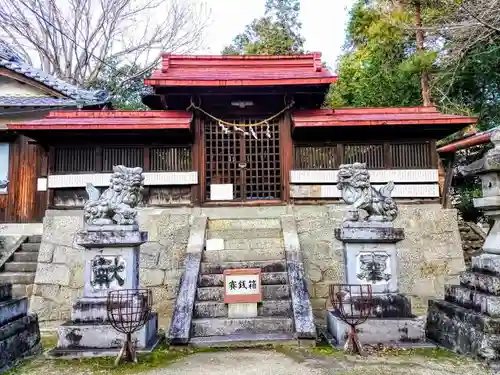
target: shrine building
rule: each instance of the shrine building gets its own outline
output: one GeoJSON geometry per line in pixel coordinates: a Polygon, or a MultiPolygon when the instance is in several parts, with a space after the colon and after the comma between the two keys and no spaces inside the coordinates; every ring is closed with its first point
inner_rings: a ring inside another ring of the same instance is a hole
{"type": "Polygon", "coordinates": [[[198,216],[208,218],[207,238],[229,228],[275,228],[275,219],[285,216],[293,218],[301,248],[313,309],[323,310],[328,284],[342,280],[342,244],[334,238],[334,228],[341,222],[344,210],[337,187],[337,171],[340,165],[356,162],[366,162],[375,188],[394,180],[395,188],[392,195],[398,203],[400,212],[395,224],[405,228],[406,239],[401,242],[401,291],[413,297],[415,306],[426,306],[425,299],[443,294],[443,285],[457,276],[464,266],[455,210],[443,208],[440,203],[440,175],[436,141],[476,122],[476,118],[441,113],[434,107],[321,109],[329,88],[338,78],[323,66],[320,53],[284,56],[191,56],[164,54],[159,68],[145,80],[146,92],[142,102],[151,109],[143,111],[125,111],[106,108],[52,111],[44,119],[8,123],[8,130],[29,138],[41,157],[29,163],[33,177],[27,189],[33,189],[38,212],[45,212],[43,224],[38,220],[43,235],[30,307],[43,320],[67,320],[71,306],[70,300],[81,291],[82,276],[78,272],[84,253],[74,242],[74,232],[83,226],[82,208],[87,197],[84,186],[89,182],[102,189],[107,188],[112,167],[119,164],[144,168],[145,186],[140,213],[141,229],[149,232],[149,242],[141,247],[141,283],[153,290],[156,310],[170,317],[176,298],[176,293],[191,232],[198,216]]]}

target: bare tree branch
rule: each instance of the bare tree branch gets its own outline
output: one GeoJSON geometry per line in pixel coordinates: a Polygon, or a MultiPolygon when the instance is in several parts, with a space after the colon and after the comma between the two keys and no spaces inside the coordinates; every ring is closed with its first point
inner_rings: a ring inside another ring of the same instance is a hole
{"type": "Polygon", "coordinates": [[[210,14],[205,5],[194,0],[0,0],[0,31],[3,37],[18,48],[24,57],[30,56],[33,63],[50,73],[69,80],[76,84],[86,84],[96,79],[106,66],[112,63],[146,67],[138,74],[134,74],[132,79],[154,67],[159,61],[159,52],[186,53],[192,52],[200,47],[210,14]]]}

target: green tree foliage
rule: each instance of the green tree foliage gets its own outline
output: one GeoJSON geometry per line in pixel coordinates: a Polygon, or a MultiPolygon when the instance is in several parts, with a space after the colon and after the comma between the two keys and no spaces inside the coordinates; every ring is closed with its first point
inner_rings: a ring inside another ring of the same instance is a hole
{"type": "Polygon", "coordinates": [[[434,51],[417,51],[416,45],[415,28],[411,27],[413,21],[411,12],[403,6],[392,6],[384,1],[376,1],[358,0],[352,8],[347,28],[346,42],[344,48],[344,54],[339,58],[337,71],[339,76],[338,82],[333,85],[326,101],[327,105],[332,107],[343,106],[408,106],[421,105],[422,99],[420,88],[420,75],[422,71],[432,71],[437,55],[434,51]]]}
{"type": "Polygon", "coordinates": [[[143,68],[137,65],[120,64],[115,60],[107,63],[105,67],[95,80],[88,84],[89,88],[101,89],[106,88],[112,95],[113,108],[127,110],[133,110],[148,109],[141,101],[141,94],[144,88],[144,80],[152,71],[144,71],[143,68]]]}
{"type": "Polygon", "coordinates": [[[253,54],[285,55],[303,52],[303,47],[304,39],[300,34],[301,24],[298,19],[300,8],[300,0],[267,0],[265,7],[265,15],[258,19],[253,20],[250,24],[246,26],[245,31],[234,38],[232,44],[224,48],[221,54],[230,55],[253,54]]]}

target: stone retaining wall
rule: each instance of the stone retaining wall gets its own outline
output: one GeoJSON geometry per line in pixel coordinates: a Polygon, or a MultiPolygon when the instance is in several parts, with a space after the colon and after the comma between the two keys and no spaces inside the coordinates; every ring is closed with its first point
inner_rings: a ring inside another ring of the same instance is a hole
{"type": "MultiPolygon", "coordinates": [[[[324,308],[328,291],[328,284],[343,282],[343,257],[342,244],[334,238],[334,228],[342,222],[344,205],[333,205],[221,208],[202,209],[198,208],[144,209],[139,213],[141,229],[149,232],[149,241],[141,247],[141,286],[152,288],[154,295],[155,309],[161,317],[170,318],[183,265],[191,222],[194,216],[234,218],[278,217],[285,214],[293,214],[295,217],[313,309],[320,314],[324,308]]],[[[413,297],[415,310],[421,313],[428,298],[443,295],[445,283],[456,283],[458,273],[465,268],[455,210],[444,210],[437,204],[420,205],[400,205],[400,215],[395,225],[405,228],[406,239],[398,244],[401,268],[400,281],[400,291],[413,297]]],[[[33,294],[30,309],[38,314],[41,321],[64,320],[69,318],[72,302],[82,293],[83,279],[83,249],[75,244],[75,232],[83,227],[82,212],[49,210],[44,220],[44,230],[33,294]]]]}

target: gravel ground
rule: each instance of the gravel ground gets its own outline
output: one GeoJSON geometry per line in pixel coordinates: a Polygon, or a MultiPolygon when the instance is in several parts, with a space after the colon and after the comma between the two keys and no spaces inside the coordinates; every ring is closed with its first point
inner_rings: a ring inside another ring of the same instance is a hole
{"type": "Polygon", "coordinates": [[[125,375],[131,374],[152,375],[266,375],[386,375],[460,375],[464,374],[483,375],[491,374],[484,367],[476,362],[457,357],[443,358],[429,358],[416,355],[406,355],[396,356],[392,355],[363,358],[340,355],[324,355],[304,350],[288,350],[284,352],[279,352],[272,349],[264,350],[256,350],[248,349],[217,352],[210,352],[198,353],[183,357],[165,366],[154,365],[154,369],[149,370],[143,367],[139,370],[133,368],[113,369],[96,366],[89,366],[88,360],[83,366],[73,362],[56,362],[38,359],[30,365],[18,368],[11,374],[20,375],[125,375]]]}

